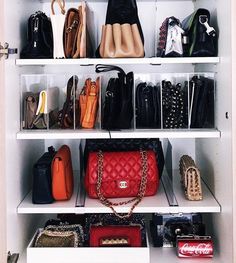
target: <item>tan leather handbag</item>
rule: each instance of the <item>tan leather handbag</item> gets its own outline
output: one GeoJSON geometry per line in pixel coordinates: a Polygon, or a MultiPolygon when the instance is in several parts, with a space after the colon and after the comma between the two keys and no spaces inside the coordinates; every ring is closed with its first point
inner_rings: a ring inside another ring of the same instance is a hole
{"type": "Polygon", "coordinates": [[[82,20],[81,22],[82,16],[82,8],[81,5],[78,9],[74,8],[70,8],[67,13],[65,21],[64,36],[64,49],[66,57],[67,58],[75,58],[79,57],[80,51],[80,44],[82,29],[82,20]]]}
{"type": "Polygon", "coordinates": [[[96,81],[96,82],[91,80],[90,78],[85,81],[85,84],[81,92],[79,97],[80,117],[80,127],[84,128],[88,128],[90,129],[94,128],[97,117],[98,108],[99,102],[99,96],[100,82],[98,77],[96,81]]]}
{"type": "Polygon", "coordinates": [[[105,24],[102,28],[102,32],[100,45],[96,51],[96,56],[104,58],[135,58],[144,57],[144,38],[141,25],[139,20],[138,13],[138,9],[137,5],[136,0],[117,1],[118,0],[108,0],[107,10],[105,24]]]}
{"type": "Polygon", "coordinates": [[[119,24],[117,23],[112,25],[110,24],[104,25],[102,28],[102,35],[100,47],[99,51],[101,57],[106,58],[136,58],[144,56],[144,48],[137,24],[119,24]]]}
{"type": "Polygon", "coordinates": [[[78,8],[70,8],[67,13],[65,21],[64,36],[64,49],[66,57],[67,58],[82,58],[89,57],[90,53],[91,53],[90,49],[91,45],[90,46],[89,36],[86,24],[87,24],[86,18],[87,14],[86,8],[87,9],[86,3],[83,0],[78,8]]]}

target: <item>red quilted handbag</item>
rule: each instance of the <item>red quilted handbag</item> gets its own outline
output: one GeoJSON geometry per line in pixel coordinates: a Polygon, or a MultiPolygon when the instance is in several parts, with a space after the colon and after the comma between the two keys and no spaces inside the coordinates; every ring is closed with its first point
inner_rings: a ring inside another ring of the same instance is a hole
{"type": "Polygon", "coordinates": [[[91,226],[90,231],[90,247],[142,247],[141,232],[140,226],[91,226]]]}
{"type": "Polygon", "coordinates": [[[85,179],[85,188],[90,198],[99,198],[104,205],[110,207],[116,215],[120,217],[116,212],[113,207],[114,206],[122,205],[134,202],[129,214],[124,217],[129,217],[132,213],[133,209],[139,204],[144,196],[151,196],[156,194],[159,184],[159,174],[155,154],[153,151],[141,151],[121,152],[93,152],[89,153],[88,162],[85,179]],[[129,197],[134,197],[130,200],[117,203],[113,203],[106,198],[126,198],[129,197]]]}

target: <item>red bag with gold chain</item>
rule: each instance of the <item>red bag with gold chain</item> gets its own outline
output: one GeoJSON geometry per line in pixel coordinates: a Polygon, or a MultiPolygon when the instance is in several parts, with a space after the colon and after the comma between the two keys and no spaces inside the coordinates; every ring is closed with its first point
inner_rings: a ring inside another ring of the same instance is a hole
{"type": "Polygon", "coordinates": [[[113,207],[114,206],[122,205],[132,203],[134,203],[127,217],[131,215],[133,210],[141,201],[144,196],[150,196],[155,195],[159,186],[159,173],[154,151],[147,151],[139,150],[141,151],[121,152],[91,152],[89,155],[85,179],[85,187],[90,198],[97,198],[106,206],[110,207],[114,213],[118,215],[113,207]],[[106,198],[126,198],[128,197],[133,197],[132,199],[117,203],[113,203],[106,198]]]}

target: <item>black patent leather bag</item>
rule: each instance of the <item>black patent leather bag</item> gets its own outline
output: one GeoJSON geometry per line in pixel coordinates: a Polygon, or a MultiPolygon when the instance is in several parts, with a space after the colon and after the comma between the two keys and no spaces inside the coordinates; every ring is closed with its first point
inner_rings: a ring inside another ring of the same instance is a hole
{"type": "Polygon", "coordinates": [[[147,150],[153,150],[155,153],[159,171],[160,178],[161,177],[164,165],[164,156],[161,142],[158,138],[146,139],[142,139],[136,138],[134,139],[87,139],[86,142],[84,152],[84,167],[86,168],[87,166],[88,156],[90,152],[97,152],[100,150],[105,152],[107,151],[111,152],[128,151],[139,151],[140,149],[147,150]]]}
{"type": "Polygon", "coordinates": [[[217,35],[215,29],[211,26],[210,13],[207,9],[199,9],[193,13],[189,16],[182,22],[182,26],[185,32],[184,43],[184,56],[197,57],[217,56],[217,35]]]}
{"type": "Polygon", "coordinates": [[[53,202],[54,200],[52,194],[52,187],[51,168],[51,164],[54,157],[56,153],[54,148],[49,146],[48,151],[49,152],[44,153],[42,157],[34,164],[33,171],[33,179],[32,198],[32,202],[35,204],[49,204],[53,202]]]}
{"type": "Polygon", "coordinates": [[[25,59],[40,59],[53,58],[53,40],[52,27],[50,19],[49,19],[43,12],[39,11],[32,15],[31,15],[28,21],[27,43],[24,47],[20,54],[20,58],[25,59]]]}

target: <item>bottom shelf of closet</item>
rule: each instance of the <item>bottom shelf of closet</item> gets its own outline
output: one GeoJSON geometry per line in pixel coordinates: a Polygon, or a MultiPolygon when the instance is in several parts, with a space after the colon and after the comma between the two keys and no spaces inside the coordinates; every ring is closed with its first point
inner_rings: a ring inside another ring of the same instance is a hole
{"type": "MultiPolygon", "coordinates": [[[[171,263],[185,263],[187,259],[179,258],[177,257],[176,252],[176,248],[162,248],[152,247],[150,244],[150,248],[148,250],[149,255],[150,263],[160,262],[171,263]]],[[[218,263],[222,263],[222,262],[217,255],[217,253],[213,252],[215,253],[213,258],[203,258],[205,259],[198,258],[200,259],[192,258],[194,259],[188,258],[187,261],[188,263],[205,262],[218,263]]],[[[19,263],[31,263],[27,261],[27,251],[24,251],[20,256],[18,262],[19,263]]],[[[87,248],[85,249],[89,250],[90,254],[93,254],[95,258],[100,255],[99,248],[87,248]]],[[[60,261],[62,260],[58,261],[58,259],[60,255],[58,253],[58,256],[52,259],[50,263],[55,261],[62,263],[73,263],[67,258],[66,262],[60,261]]],[[[137,261],[133,261],[134,257],[137,251],[136,251],[134,247],[134,251],[133,251],[131,256],[129,259],[129,263],[137,263],[137,261]]],[[[79,254],[76,258],[76,262],[86,263],[87,261],[83,260],[82,255],[83,254],[79,254]]],[[[113,260],[108,263],[117,263],[124,262],[119,260],[117,262],[117,260],[111,252],[113,256],[113,260]]],[[[42,262],[41,257],[40,259],[41,254],[39,254],[38,259],[41,263],[42,262]]],[[[126,256],[127,254],[122,250],[122,254],[126,256]]],[[[141,262],[144,263],[146,262],[141,257],[141,262]]],[[[73,253],[69,256],[72,258],[73,253]]],[[[32,263],[37,263],[37,261],[36,261],[32,263]]],[[[106,262],[102,261],[102,263],[106,262]]],[[[146,250],[146,248],[143,249],[146,250]]]]}

